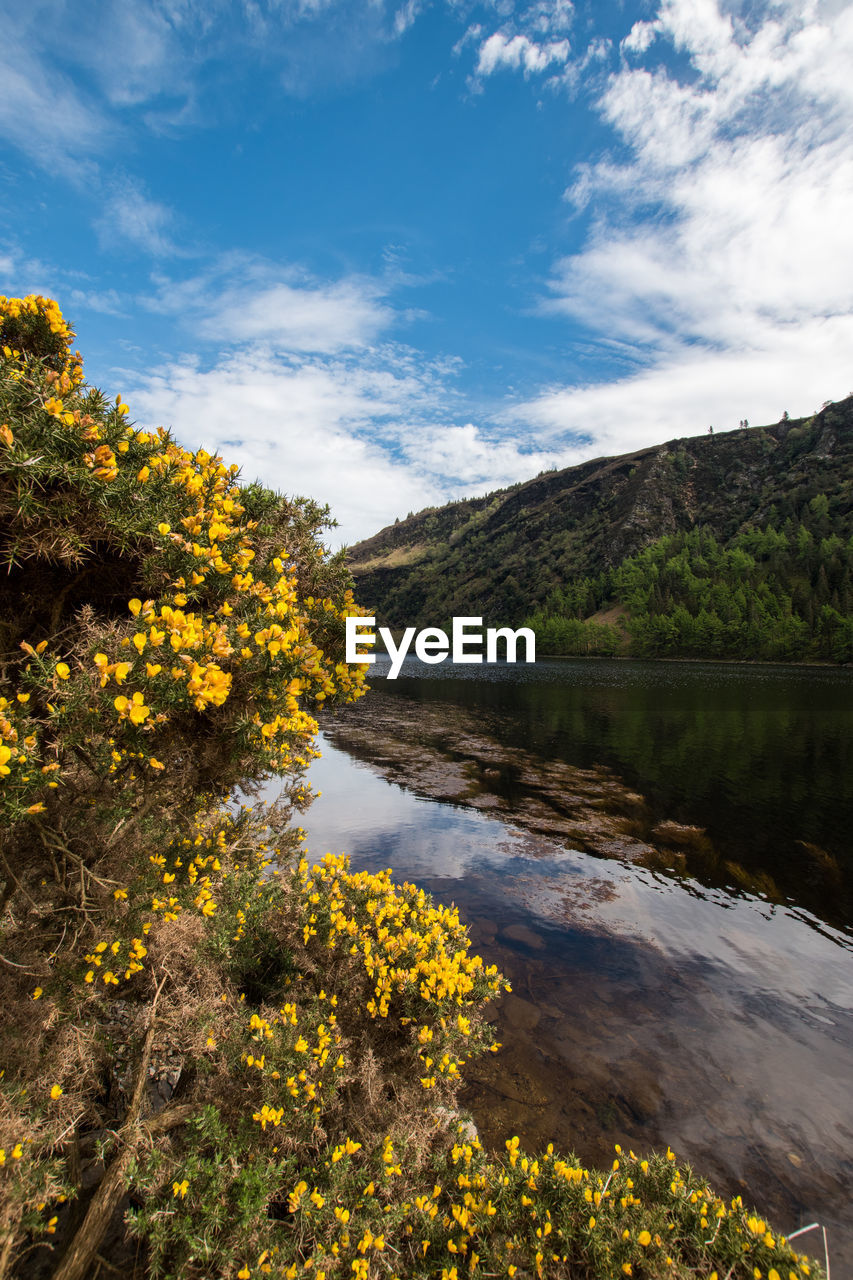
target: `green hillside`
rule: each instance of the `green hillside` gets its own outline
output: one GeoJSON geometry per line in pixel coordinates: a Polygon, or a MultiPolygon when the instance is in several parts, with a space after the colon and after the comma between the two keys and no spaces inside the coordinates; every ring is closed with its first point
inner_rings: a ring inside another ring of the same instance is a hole
{"type": "Polygon", "coordinates": [[[391,526],[349,550],[360,601],[391,627],[441,625],[454,615],[481,614],[488,623],[517,624],[536,617],[541,651],[587,651],[624,650],[629,639],[635,653],[773,657],[820,656],[843,660],[849,643],[850,587],[850,539],[853,534],[853,397],[823,407],[814,417],[720,434],[686,438],[613,458],[598,459],[482,497],[423,511],[391,526]],[[578,624],[604,607],[619,604],[621,627],[579,634],[578,624]]]}
{"type": "Polygon", "coordinates": [[[536,632],[539,653],[628,653],[641,657],[682,656],[792,660],[815,659],[843,662],[853,661],[853,538],[844,538],[832,527],[827,496],[821,493],[807,505],[802,521],[770,519],[764,528],[743,532],[724,545],[703,527],[665,537],[594,579],[582,578],[557,591],[526,621],[536,632]],[[615,604],[614,623],[585,620],[598,609],[615,604]]]}

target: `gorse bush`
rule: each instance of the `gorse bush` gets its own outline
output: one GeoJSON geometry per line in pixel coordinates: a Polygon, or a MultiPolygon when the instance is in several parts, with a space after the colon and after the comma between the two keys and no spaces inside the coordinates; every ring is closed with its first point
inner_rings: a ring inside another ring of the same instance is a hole
{"type": "Polygon", "coordinates": [[[0,1114],[0,1275],[68,1280],[121,1270],[142,1277],[354,1277],[500,1275],[802,1277],[810,1265],[737,1200],[724,1202],[668,1153],[645,1160],[621,1153],[605,1176],[553,1153],[527,1157],[514,1139],[503,1156],[488,1155],[454,1105],[465,1061],[494,1045],[482,1007],[507,984],[472,954],[459,916],[413,886],[352,869],[344,856],[309,863],[291,818],[310,798],[304,777],[322,703],[361,695],[364,667],[342,663],[344,618],[356,612],[344,564],[322,547],[323,509],[248,485],[217,457],[129,424],[126,406],[85,384],[71,330],[48,299],[0,299],[0,807],[0,1002],[4,1018],[0,1114]],[[281,796],[273,806],[239,804],[235,785],[249,792],[273,771],[281,776],[281,796]]]}
{"type": "MultiPolygon", "coordinates": [[[[328,698],[352,698],[362,691],[363,668],[343,665],[343,618],[355,610],[343,563],[327,556],[319,538],[327,513],[311,502],[291,502],[257,486],[242,487],[218,456],[181,449],[165,431],[145,432],[128,425],[126,406],[85,385],[70,331],[53,301],[0,299],[0,663],[0,864],[3,876],[5,1009],[10,1016],[6,1076],[10,1137],[0,1146],[14,1169],[29,1131],[14,1127],[21,1072],[40,1055],[67,1052],[70,1035],[83,1057],[68,1059],[78,1103],[98,1115],[107,1040],[95,1028],[101,1013],[88,1007],[132,986],[134,1006],[147,1007],[161,982],[149,959],[158,923],[175,924],[184,909],[212,923],[233,875],[215,852],[188,865],[186,901],[171,886],[177,874],[158,869],[176,829],[184,828],[239,781],[246,785],[275,769],[285,777],[288,801],[299,808],[307,797],[300,779],[311,756],[316,722],[310,711],[328,698]]],[[[12,1212],[1,1257],[12,1257],[17,1227],[12,1212]]],[[[30,1201],[20,1186],[18,1226],[23,1230],[30,1201]]]]}

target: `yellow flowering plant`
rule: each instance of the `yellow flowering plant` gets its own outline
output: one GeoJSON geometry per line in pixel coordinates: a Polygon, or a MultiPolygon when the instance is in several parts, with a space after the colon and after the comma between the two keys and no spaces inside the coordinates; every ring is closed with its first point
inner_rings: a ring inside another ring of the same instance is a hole
{"type": "Polygon", "coordinates": [[[0,410],[13,439],[0,458],[0,566],[4,570],[0,638],[27,704],[5,699],[0,804],[8,822],[22,818],[35,803],[59,809],[63,787],[93,785],[98,792],[121,770],[128,753],[164,773],[175,760],[190,789],[215,778],[217,787],[271,770],[284,773],[305,768],[316,723],[309,708],[330,699],[357,697],[363,688],[363,667],[343,664],[343,619],[356,611],[341,560],[327,557],[317,538],[327,513],[311,502],[286,500],[258,486],[239,486],[235,469],[207,450],[183,450],[164,430],[140,431],[127,422],[126,405],[84,385],[79,357],[68,355],[72,333],[51,301],[0,299],[0,344],[4,373],[0,410]],[[187,741],[198,742],[201,715],[208,744],[215,738],[216,762],[191,751],[195,768],[187,769],[187,741]],[[48,764],[54,767],[47,783],[39,773],[48,764]]]}
{"type": "MultiPolygon", "coordinates": [[[[343,663],[343,620],[356,610],[343,560],[328,555],[319,539],[328,512],[311,501],[288,499],[256,485],[240,485],[237,469],[207,450],[183,450],[165,430],[138,430],[128,420],[128,405],[86,385],[71,331],[54,301],[0,297],[0,728],[0,862],[5,968],[0,993],[14,1029],[0,1087],[22,1131],[43,1120],[22,1106],[19,1084],[35,1061],[55,1061],[63,1108],[81,1100],[104,1063],[94,1035],[79,1038],[83,1006],[96,1028],[104,997],[128,987],[143,1013],[159,989],[161,1008],[169,1004],[151,967],[158,930],[187,916],[214,926],[227,859],[219,853],[190,861],[189,872],[158,871],[159,849],[171,848],[169,829],[214,808],[237,782],[249,788],[274,770],[282,776],[283,803],[308,803],[302,775],[314,752],[315,708],[363,692],[363,669],[343,663]],[[43,1016],[33,1026],[31,1010],[34,990],[43,1016]],[[75,1089],[66,1087],[71,1062],[76,1061],[75,1089]]],[[[44,1190],[38,1175],[18,1198],[17,1221],[0,1248],[14,1248],[44,1190]]]]}

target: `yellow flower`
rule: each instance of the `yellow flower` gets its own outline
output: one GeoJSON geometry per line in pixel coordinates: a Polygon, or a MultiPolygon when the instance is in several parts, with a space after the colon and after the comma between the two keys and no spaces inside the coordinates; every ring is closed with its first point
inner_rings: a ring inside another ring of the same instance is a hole
{"type": "Polygon", "coordinates": [[[185,1198],[189,1187],[189,1181],[185,1179],[180,1182],[174,1181],[172,1188],[174,1197],[185,1198]]]}
{"type": "Polygon", "coordinates": [[[67,664],[63,662],[59,662],[56,667],[56,673],[58,677],[64,680],[69,678],[70,674],[70,670],[67,664]]]}
{"type": "Polygon", "coordinates": [[[166,536],[171,530],[171,525],[165,522],[158,523],[158,531],[161,535],[166,536]]]}
{"type": "Polygon", "coordinates": [[[122,719],[127,718],[135,725],[141,725],[150,714],[150,708],[145,705],[142,693],[136,691],[129,700],[125,695],[118,695],[114,700],[114,704],[122,719]]]}
{"type": "Polygon", "coordinates": [[[62,1088],[58,1084],[54,1084],[51,1089],[50,1094],[51,1099],[55,1101],[59,1099],[63,1092],[62,1088]]]}
{"type": "Polygon", "coordinates": [[[32,994],[32,1000],[38,1000],[42,996],[43,992],[43,988],[37,986],[34,990],[32,994]]]}
{"type": "Polygon", "coordinates": [[[646,1230],[642,1230],[638,1236],[638,1240],[641,1245],[645,1247],[651,1243],[651,1234],[646,1230]]]}

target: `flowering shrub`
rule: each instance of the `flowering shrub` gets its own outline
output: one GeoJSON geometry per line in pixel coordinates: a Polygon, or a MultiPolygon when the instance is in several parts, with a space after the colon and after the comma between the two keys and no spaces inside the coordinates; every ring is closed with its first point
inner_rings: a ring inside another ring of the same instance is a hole
{"type": "Polygon", "coordinates": [[[126,405],[86,386],[70,328],[49,299],[0,299],[0,1000],[5,1019],[0,1097],[0,1277],[52,1274],[56,1280],[83,1280],[101,1268],[154,1277],[366,1279],[392,1276],[691,1277],[781,1280],[810,1276],[809,1264],[738,1200],[724,1202],[668,1152],[647,1160],[620,1152],[606,1176],[552,1152],[528,1157],[514,1138],[500,1155],[488,1155],[454,1106],[461,1073],[468,1058],[494,1046],[482,1007],[507,984],[475,955],[458,915],[413,886],[351,869],[345,856],[309,863],[291,819],[310,798],[303,775],[312,755],[318,708],[363,692],[363,667],[342,662],[345,620],[356,613],[344,565],[320,544],[323,510],[237,481],[236,468],[129,423],[126,405]],[[231,797],[273,771],[282,776],[282,798],[273,806],[238,806],[231,797]]]}
{"type": "Polygon", "coordinates": [[[29,660],[20,674],[16,698],[3,704],[3,817],[14,822],[50,800],[70,769],[76,786],[81,767],[102,778],[122,771],[130,757],[150,773],[176,759],[186,769],[188,738],[198,739],[200,712],[216,739],[215,783],[270,769],[304,768],[304,752],[317,726],[305,706],[361,693],[364,668],[341,663],[343,619],[356,611],[340,564],[326,560],[316,536],[324,513],[310,503],[291,503],[257,487],[239,488],[235,469],[203,449],[192,453],[178,446],[163,429],[150,433],[130,426],[119,396],[113,405],[83,383],[79,358],[61,355],[72,336],[54,304],[43,299],[0,300],[0,351],[2,355],[0,511],[5,527],[0,544],[4,650],[21,646],[29,660]]]}
{"type": "Polygon", "coordinates": [[[51,1134],[85,1131],[103,1111],[92,1090],[105,1059],[104,1009],[91,1010],[91,1001],[132,989],[131,1004],[149,1010],[156,989],[168,1004],[162,977],[151,970],[149,934],[187,912],[212,923],[227,885],[219,850],[187,858],[185,872],[158,871],[175,829],[220,808],[220,798],[238,782],[247,787],[273,771],[283,775],[285,800],[298,809],[308,801],[302,776],[314,752],[315,712],[327,700],[356,698],[363,691],[363,667],[344,664],[344,619],[356,611],[343,561],[327,555],[319,537],[327,514],[313,503],[238,484],[237,469],[205,450],[187,451],[164,430],[142,431],[128,422],[128,406],[86,385],[71,329],[48,298],[0,298],[0,867],[5,967],[0,983],[13,1034],[4,1081],[9,1137],[0,1142],[16,1194],[7,1200],[0,1257],[11,1256],[47,1191],[43,1171],[21,1180],[23,1168],[55,1169],[55,1189],[64,1194],[63,1153],[51,1147],[51,1134]],[[29,1070],[53,1052],[76,1080],[43,1114],[34,1112],[39,1092],[20,1087],[29,1070]],[[72,1119],[73,1103],[84,1100],[90,1115],[72,1119]],[[91,1031],[82,1040],[78,1031],[86,1018],[91,1031]]]}

